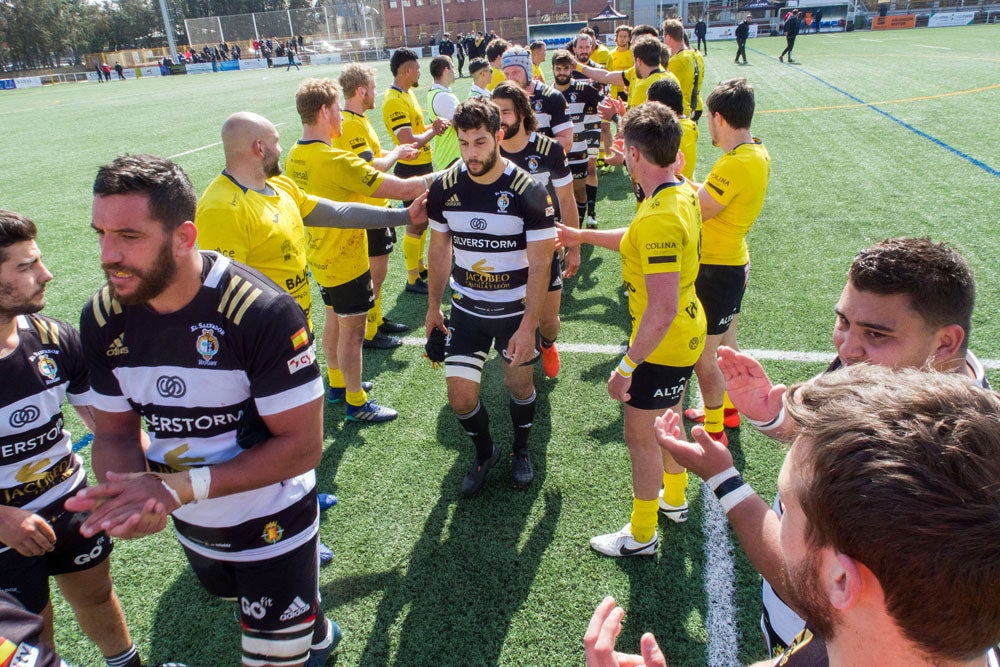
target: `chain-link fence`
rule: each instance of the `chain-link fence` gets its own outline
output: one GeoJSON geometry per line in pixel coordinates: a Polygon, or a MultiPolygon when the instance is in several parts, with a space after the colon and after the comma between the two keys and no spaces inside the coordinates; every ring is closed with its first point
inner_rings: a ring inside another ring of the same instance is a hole
{"type": "Polygon", "coordinates": [[[347,0],[333,6],[320,6],[315,8],[185,19],[188,44],[196,49],[204,45],[216,45],[223,42],[250,44],[268,39],[284,41],[302,35],[304,48],[322,52],[328,50],[338,50],[336,45],[340,43],[345,46],[347,41],[356,41],[358,47],[385,43],[384,23],[378,9],[361,0],[347,0]]]}

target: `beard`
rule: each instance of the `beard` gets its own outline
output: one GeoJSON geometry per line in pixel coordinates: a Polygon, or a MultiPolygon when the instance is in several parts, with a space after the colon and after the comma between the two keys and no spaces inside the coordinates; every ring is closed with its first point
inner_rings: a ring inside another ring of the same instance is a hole
{"type": "Polygon", "coordinates": [[[272,154],[269,153],[264,157],[263,168],[266,178],[270,178],[278,176],[282,174],[282,170],[280,164],[280,153],[272,154]]]}
{"type": "Polygon", "coordinates": [[[501,126],[504,131],[504,137],[509,138],[514,136],[520,132],[522,124],[520,119],[513,124],[510,125],[506,124],[502,124],[501,126]]]}
{"type": "Polygon", "coordinates": [[[122,304],[128,306],[146,303],[159,295],[170,285],[177,273],[178,267],[172,253],[170,242],[166,241],[161,247],[153,266],[144,272],[122,264],[102,264],[102,269],[109,273],[118,272],[129,273],[138,280],[138,284],[131,294],[123,295],[118,292],[115,285],[110,280],[108,284],[112,296],[122,304]]]}
{"type": "Polygon", "coordinates": [[[795,566],[789,566],[788,574],[789,580],[789,589],[796,603],[803,613],[804,618],[815,633],[828,641],[833,640],[837,618],[837,613],[833,608],[822,589],[819,572],[820,566],[820,557],[818,553],[812,552],[806,557],[805,561],[795,566]]]}
{"type": "Polygon", "coordinates": [[[480,163],[465,163],[470,174],[474,176],[480,176],[487,173],[495,167],[499,158],[498,151],[494,150],[484,162],[480,163]],[[472,165],[477,165],[477,164],[482,166],[475,167],[472,165]]]}
{"type": "Polygon", "coordinates": [[[44,300],[34,300],[44,294],[44,288],[42,288],[30,299],[24,300],[19,303],[12,300],[13,290],[9,287],[0,287],[0,319],[10,320],[20,315],[27,315],[39,312],[44,308],[44,300]]]}
{"type": "Polygon", "coordinates": [[[560,86],[567,85],[571,82],[572,78],[571,74],[565,74],[563,75],[555,75],[554,78],[555,83],[560,86]]]}

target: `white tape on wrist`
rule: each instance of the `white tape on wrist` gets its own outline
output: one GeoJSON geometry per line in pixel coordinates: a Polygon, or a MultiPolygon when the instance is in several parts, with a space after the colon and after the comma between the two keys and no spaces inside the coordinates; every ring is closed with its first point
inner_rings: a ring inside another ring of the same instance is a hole
{"type": "Polygon", "coordinates": [[[211,471],[210,467],[191,468],[188,473],[195,502],[207,499],[209,495],[211,483],[211,471]]]}
{"type": "Polygon", "coordinates": [[[783,405],[778,414],[773,419],[766,421],[761,421],[747,418],[747,421],[760,431],[766,433],[777,429],[782,426],[785,420],[786,414],[784,406],[783,405]]]}
{"type": "Polygon", "coordinates": [[[179,495],[177,491],[166,482],[163,478],[159,478],[162,485],[179,506],[183,506],[184,504],[181,500],[179,495]]]}

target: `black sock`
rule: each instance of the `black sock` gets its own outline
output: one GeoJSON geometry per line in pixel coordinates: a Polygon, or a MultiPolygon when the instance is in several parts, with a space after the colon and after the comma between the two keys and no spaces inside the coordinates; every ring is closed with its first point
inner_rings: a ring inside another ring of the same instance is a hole
{"type": "Polygon", "coordinates": [[[481,402],[477,402],[475,408],[468,413],[460,415],[456,413],[457,417],[467,434],[471,437],[476,448],[477,458],[480,462],[486,461],[493,453],[494,445],[490,435],[488,412],[481,402]]]}
{"type": "Polygon", "coordinates": [[[539,334],[540,343],[543,348],[549,348],[555,343],[555,339],[549,339],[539,334]]]}
{"type": "Polygon", "coordinates": [[[577,205],[579,221],[582,227],[585,221],[587,207],[586,202],[580,203],[578,201],[577,205]]]}
{"type": "Polygon", "coordinates": [[[587,199],[586,203],[588,214],[595,217],[595,209],[597,190],[597,186],[588,184],[585,186],[587,199]]]}
{"type": "Polygon", "coordinates": [[[134,644],[118,655],[105,657],[106,664],[110,667],[141,667],[141,661],[134,644]]]}
{"type": "Polygon", "coordinates": [[[514,436],[512,448],[515,453],[527,451],[530,432],[535,413],[535,407],[537,394],[534,390],[531,395],[523,400],[510,395],[509,408],[514,432],[514,436]]]}

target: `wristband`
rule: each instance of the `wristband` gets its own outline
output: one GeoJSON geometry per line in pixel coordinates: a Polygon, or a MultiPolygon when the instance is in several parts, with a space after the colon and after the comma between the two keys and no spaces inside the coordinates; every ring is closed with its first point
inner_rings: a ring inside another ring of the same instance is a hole
{"type": "Polygon", "coordinates": [[[209,467],[190,468],[188,473],[191,484],[194,501],[200,501],[208,498],[211,484],[211,471],[209,467]]]}
{"type": "Polygon", "coordinates": [[[732,466],[704,481],[707,487],[715,494],[723,508],[726,514],[737,505],[755,494],[753,489],[742,477],[737,469],[732,466]]]}
{"type": "Polygon", "coordinates": [[[732,478],[740,478],[742,482],[739,471],[733,466],[730,467],[705,480],[705,484],[709,487],[710,490],[718,496],[718,489],[723,483],[732,478]]]}
{"type": "Polygon", "coordinates": [[[616,372],[625,378],[630,378],[638,365],[632,361],[626,352],[623,356],[616,370],[616,372]]]}
{"type": "Polygon", "coordinates": [[[755,420],[747,417],[747,421],[749,422],[761,432],[766,432],[775,430],[782,426],[787,415],[783,404],[778,414],[772,420],[762,421],[755,420]]]}
{"type": "Polygon", "coordinates": [[[751,486],[744,481],[740,486],[726,494],[719,500],[726,515],[737,505],[748,498],[755,495],[755,492],[751,486]]]}

